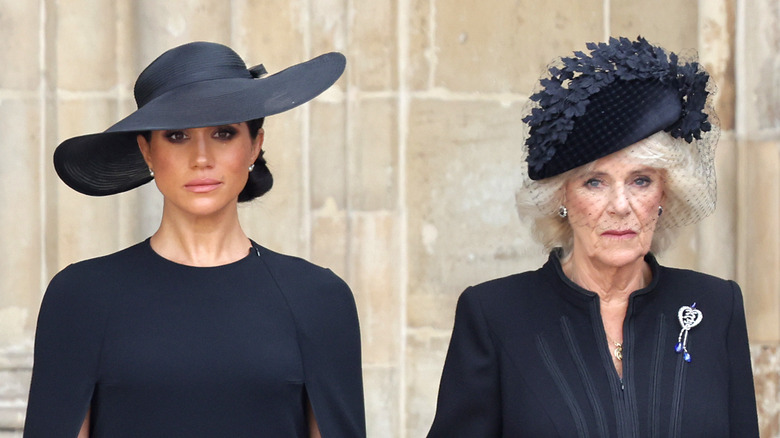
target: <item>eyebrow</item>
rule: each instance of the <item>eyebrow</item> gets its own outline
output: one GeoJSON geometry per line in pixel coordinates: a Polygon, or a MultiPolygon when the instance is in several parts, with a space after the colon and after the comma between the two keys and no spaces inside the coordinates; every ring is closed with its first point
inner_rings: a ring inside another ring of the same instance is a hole
{"type": "MultiPolygon", "coordinates": [[[[661,174],[662,170],[654,167],[648,166],[644,166],[640,168],[632,171],[631,171],[629,175],[634,176],[644,174],[661,174]]],[[[602,177],[608,175],[608,172],[595,170],[587,171],[580,174],[579,177],[584,178],[602,177]]]]}

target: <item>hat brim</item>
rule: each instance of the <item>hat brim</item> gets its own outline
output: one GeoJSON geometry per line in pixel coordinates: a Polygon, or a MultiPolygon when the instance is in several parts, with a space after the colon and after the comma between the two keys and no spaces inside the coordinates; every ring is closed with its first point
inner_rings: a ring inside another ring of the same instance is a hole
{"type": "Polygon", "coordinates": [[[174,89],[155,98],[102,133],[78,136],[63,141],[54,152],[54,164],[57,174],[68,186],[81,193],[93,196],[104,196],[123,192],[147,183],[152,179],[138,147],[136,138],[138,133],[151,130],[180,129],[237,123],[274,115],[296,107],[316,97],[335,83],[344,71],[346,60],[343,54],[332,52],[293,66],[269,76],[255,79],[232,78],[198,82],[174,89]]]}

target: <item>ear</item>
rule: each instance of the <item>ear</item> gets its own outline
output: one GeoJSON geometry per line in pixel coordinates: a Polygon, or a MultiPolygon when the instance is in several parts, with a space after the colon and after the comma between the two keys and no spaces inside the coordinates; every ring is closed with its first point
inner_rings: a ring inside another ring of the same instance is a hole
{"type": "Polygon", "coordinates": [[[264,129],[260,128],[257,133],[257,136],[253,139],[252,144],[251,159],[251,163],[254,163],[257,159],[261,151],[264,140],[264,129]]]}
{"type": "Polygon", "coordinates": [[[148,167],[152,170],[151,158],[151,154],[150,150],[151,148],[150,144],[144,136],[139,133],[136,138],[140,150],[148,167]]]}

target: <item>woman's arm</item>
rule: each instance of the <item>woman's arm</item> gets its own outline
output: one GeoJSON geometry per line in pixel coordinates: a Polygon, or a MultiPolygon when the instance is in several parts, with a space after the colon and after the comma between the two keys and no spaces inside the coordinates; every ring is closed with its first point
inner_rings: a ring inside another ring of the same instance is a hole
{"type": "Polygon", "coordinates": [[[754,385],[742,294],[737,282],[729,281],[732,286],[733,306],[727,341],[730,379],[729,377],[729,422],[731,430],[730,436],[751,437],[758,437],[757,410],[754,385]]]}
{"type": "MultiPolygon", "coordinates": [[[[306,412],[307,420],[309,428],[309,438],[322,438],[319,429],[311,404],[307,395],[306,404],[306,412]]],[[[78,438],[82,438],[81,436],[78,438]]]]}
{"type": "Polygon", "coordinates": [[[479,437],[484,438],[501,436],[501,412],[500,385],[496,349],[488,329],[479,301],[474,295],[474,289],[468,289],[461,295],[457,306],[453,331],[442,375],[435,418],[427,438],[479,437]]]}
{"type": "Polygon", "coordinates": [[[34,362],[24,430],[24,438],[72,438],[80,435],[91,400],[97,372],[104,320],[103,303],[93,294],[80,273],[68,268],[56,276],[51,282],[44,296],[38,318],[35,340],[34,362]]]}
{"type": "Polygon", "coordinates": [[[77,438],[89,438],[89,434],[90,416],[91,411],[90,409],[87,413],[77,438]]]}

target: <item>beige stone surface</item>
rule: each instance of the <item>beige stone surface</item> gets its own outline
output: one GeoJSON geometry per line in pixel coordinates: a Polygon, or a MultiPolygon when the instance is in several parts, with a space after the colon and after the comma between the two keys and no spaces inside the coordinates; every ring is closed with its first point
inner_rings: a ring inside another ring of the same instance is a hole
{"type": "Polygon", "coordinates": [[[304,33],[305,31],[304,21],[308,14],[306,2],[298,0],[272,0],[259,2],[250,0],[231,1],[232,18],[230,27],[232,47],[239,51],[250,66],[262,64],[268,69],[269,73],[274,73],[288,66],[306,60],[304,33]]]}
{"type": "Polygon", "coordinates": [[[521,225],[514,207],[514,192],[519,183],[517,170],[521,163],[519,137],[520,105],[477,101],[457,101],[448,103],[445,109],[438,100],[413,101],[410,118],[415,122],[410,129],[407,157],[407,203],[415,208],[409,210],[407,239],[409,260],[408,319],[410,327],[451,328],[455,297],[467,286],[540,265],[544,258],[539,246],[529,240],[529,231],[521,225]]]}
{"type": "Polygon", "coordinates": [[[4,68],[0,69],[0,89],[11,90],[34,90],[38,87],[41,55],[40,34],[39,30],[40,24],[41,2],[20,2],[13,0],[1,0],[0,6],[0,41],[4,42],[3,46],[5,53],[3,57],[6,61],[4,68]]]}
{"type": "Polygon", "coordinates": [[[399,192],[397,180],[398,175],[397,105],[394,99],[369,99],[365,98],[350,103],[348,128],[350,133],[350,137],[347,152],[347,168],[346,183],[348,190],[348,204],[352,209],[360,211],[383,210],[391,210],[397,207],[397,196],[399,192]]]}
{"type": "MultiPolygon", "coordinates": [[[[10,434],[12,430],[19,430],[23,427],[29,383],[31,378],[32,353],[31,342],[29,338],[22,341],[17,341],[9,343],[7,339],[0,339],[0,431],[10,434]]],[[[3,328],[4,315],[0,309],[0,332],[3,328]]]]}
{"type": "Polygon", "coordinates": [[[435,410],[435,402],[450,336],[448,331],[425,329],[410,329],[406,338],[406,378],[403,386],[406,393],[405,414],[405,423],[402,432],[408,437],[421,437],[426,436],[434,418],[435,410]]]}
{"type": "MultiPolygon", "coordinates": [[[[338,208],[343,209],[347,207],[348,162],[347,141],[347,112],[345,102],[323,102],[319,101],[311,102],[311,119],[309,159],[308,171],[311,183],[311,204],[313,208],[320,208],[328,202],[334,202],[338,208]]],[[[357,144],[358,148],[366,145],[357,144]]]]}
{"type": "Polygon", "coordinates": [[[698,50],[698,3],[672,0],[658,0],[650,2],[631,0],[610,0],[610,36],[623,36],[632,39],[640,35],[648,39],[652,43],[673,51],[678,52],[689,49],[698,50]]]}
{"type": "MultiPolygon", "coordinates": [[[[350,271],[349,260],[350,243],[349,238],[350,221],[345,210],[340,210],[332,199],[327,199],[321,208],[313,210],[312,215],[310,260],[314,263],[332,270],[343,279],[347,279],[347,275],[350,271]]],[[[353,293],[359,293],[352,284],[353,293]]]]}
{"type": "Polygon", "coordinates": [[[365,388],[372,388],[372,391],[366,392],[366,412],[367,436],[373,438],[398,438],[401,424],[400,396],[401,390],[401,374],[397,366],[373,366],[369,365],[364,367],[363,375],[365,388]]]}
{"type": "Polygon", "coordinates": [[[414,90],[425,90],[432,87],[432,74],[435,70],[436,49],[434,44],[433,31],[435,27],[435,16],[433,12],[435,7],[435,0],[408,0],[409,5],[407,13],[402,16],[403,23],[407,29],[405,36],[407,42],[398,48],[408,50],[408,56],[406,60],[399,60],[403,65],[404,76],[402,82],[407,89],[414,90]]]}
{"type": "Polygon", "coordinates": [[[0,251],[5,255],[0,265],[0,277],[3,286],[0,290],[0,342],[12,337],[19,340],[23,330],[34,329],[34,309],[38,303],[40,290],[42,286],[40,277],[27,269],[41,264],[42,237],[39,232],[41,225],[41,200],[40,173],[41,151],[36,145],[40,144],[41,118],[38,109],[38,103],[34,98],[0,100],[0,132],[4,133],[5,144],[1,147],[6,159],[0,160],[0,174],[6,183],[0,195],[4,207],[0,209],[0,223],[5,224],[6,229],[0,241],[0,251]]]}
{"type": "Polygon", "coordinates": [[[432,50],[409,55],[423,57],[430,53],[435,67],[434,86],[461,92],[499,93],[504,92],[530,93],[543,70],[553,58],[583,49],[585,41],[601,40],[603,33],[602,0],[583,0],[575,2],[564,0],[554,0],[542,2],[531,0],[502,0],[491,2],[491,7],[485,7],[484,0],[462,0],[454,3],[447,0],[436,0],[434,4],[435,30],[432,50]]]}
{"type": "Polygon", "coordinates": [[[115,86],[117,77],[116,46],[115,6],[113,2],[97,2],[86,0],[71,0],[57,7],[59,32],[63,36],[58,38],[56,50],[58,58],[58,82],[61,88],[70,92],[81,91],[106,91],[115,86]],[[101,37],[95,39],[95,33],[99,33],[101,37]]]}
{"type": "MultiPolygon", "coordinates": [[[[735,71],[736,56],[735,51],[736,37],[736,0],[701,0],[699,4],[699,59],[711,76],[717,85],[717,93],[714,100],[722,131],[733,131],[735,126],[736,94],[735,71]]],[[[737,162],[731,162],[735,166],[737,162]]]]}
{"type": "Polygon", "coordinates": [[[224,43],[229,43],[232,16],[230,12],[230,6],[224,2],[209,0],[170,0],[163,2],[152,0],[137,0],[134,10],[137,41],[137,47],[141,49],[139,60],[144,67],[166,49],[194,40],[214,41],[224,43]]]}
{"type": "Polygon", "coordinates": [[[748,316],[748,326],[752,341],[766,343],[780,341],[780,293],[777,293],[780,280],[780,211],[780,141],[771,142],[749,142],[744,144],[740,158],[745,161],[742,174],[739,236],[743,246],[738,260],[740,273],[739,280],[744,290],[748,316]]]}
{"type": "Polygon", "coordinates": [[[364,364],[371,365],[397,366],[401,345],[401,314],[402,310],[400,291],[401,280],[399,267],[396,262],[400,256],[399,227],[398,215],[382,213],[357,213],[350,218],[350,242],[347,279],[355,294],[361,322],[361,332],[363,345],[364,364]]]}
{"type": "Polygon", "coordinates": [[[349,72],[350,82],[361,91],[382,91],[397,88],[398,56],[398,44],[389,44],[390,41],[396,41],[397,21],[396,9],[398,2],[391,0],[374,0],[369,2],[354,2],[354,9],[349,15],[351,67],[349,72]]]}
{"type": "MultiPolygon", "coordinates": [[[[334,51],[344,51],[351,46],[349,42],[350,28],[350,15],[355,11],[349,7],[353,2],[346,0],[323,0],[314,2],[306,0],[299,0],[302,8],[306,8],[307,12],[300,24],[305,30],[307,38],[302,46],[306,48],[314,55],[334,51]]],[[[336,84],[340,87],[344,87],[346,83],[350,81],[351,75],[348,71],[336,84]]],[[[280,45],[288,45],[286,41],[280,41],[280,45]]]]}
{"type": "Polygon", "coordinates": [[[780,125],[780,56],[778,56],[778,41],[780,37],[780,8],[775,0],[754,0],[749,7],[744,8],[740,24],[746,28],[740,35],[743,40],[739,48],[744,50],[738,53],[740,81],[742,87],[740,96],[742,112],[738,116],[740,134],[751,137],[764,136],[768,129],[776,139],[780,125]]]}
{"type": "Polygon", "coordinates": [[[766,344],[754,343],[751,349],[756,394],[759,414],[759,425],[762,437],[775,437],[780,436],[780,353],[776,344],[766,344]]]}

